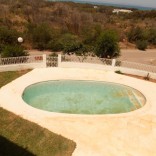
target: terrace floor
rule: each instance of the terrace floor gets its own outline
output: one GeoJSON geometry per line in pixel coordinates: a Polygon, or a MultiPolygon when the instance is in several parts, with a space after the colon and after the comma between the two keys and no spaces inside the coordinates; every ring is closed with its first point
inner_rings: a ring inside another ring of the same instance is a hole
{"type": "Polygon", "coordinates": [[[77,145],[76,149],[73,154],[73,156],[142,156],[156,156],[156,147],[155,149],[156,141],[156,100],[155,96],[156,90],[156,83],[154,83],[122,75],[117,74],[111,71],[90,69],[68,68],[43,68],[41,69],[36,69],[17,79],[5,86],[1,88],[0,93],[0,106],[26,119],[34,122],[46,128],[51,131],[66,137],[75,141],[77,145]],[[127,85],[136,89],[143,93],[147,100],[145,106],[135,111],[127,113],[120,114],[106,115],[80,115],[64,114],[39,110],[28,105],[22,100],[22,94],[25,88],[29,85],[37,82],[51,80],[58,80],[60,79],[85,80],[89,80],[104,81],[113,82],[122,84],[127,85]]]}

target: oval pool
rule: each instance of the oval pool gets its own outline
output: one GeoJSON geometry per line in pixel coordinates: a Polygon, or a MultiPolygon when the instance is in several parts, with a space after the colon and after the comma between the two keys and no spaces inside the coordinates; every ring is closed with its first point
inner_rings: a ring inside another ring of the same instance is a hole
{"type": "Polygon", "coordinates": [[[52,112],[56,112],[74,114],[113,114],[129,112],[140,108],[145,105],[146,100],[142,93],[137,90],[127,86],[119,84],[113,83],[104,82],[90,81],[84,81],[64,80],[59,80],[55,81],[49,81],[37,83],[29,86],[24,90],[22,97],[25,102],[33,107],[44,110],[52,112]]]}

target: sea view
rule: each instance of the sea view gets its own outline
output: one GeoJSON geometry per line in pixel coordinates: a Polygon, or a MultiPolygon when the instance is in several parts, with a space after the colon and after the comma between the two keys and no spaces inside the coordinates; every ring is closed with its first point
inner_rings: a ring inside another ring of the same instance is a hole
{"type": "Polygon", "coordinates": [[[147,7],[135,5],[129,5],[123,4],[109,3],[103,2],[99,2],[93,1],[95,2],[91,1],[79,0],[47,0],[50,1],[55,1],[70,2],[81,3],[85,4],[86,3],[90,4],[99,5],[111,6],[121,8],[131,8],[141,10],[156,10],[156,8],[152,7],[147,7]]]}

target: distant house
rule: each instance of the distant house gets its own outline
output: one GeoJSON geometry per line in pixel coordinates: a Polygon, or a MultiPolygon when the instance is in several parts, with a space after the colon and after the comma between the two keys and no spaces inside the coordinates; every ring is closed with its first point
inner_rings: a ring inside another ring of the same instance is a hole
{"type": "Polygon", "coordinates": [[[116,13],[118,14],[119,12],[124,13],[132,13],[132,10],[124,9],[115,9],[111,12],[116,13]]]}
{"type": "Polygon", "coordinates": [[[98,7],[99,6],[94,6],[94,9],[97,9],[98,7]]]}

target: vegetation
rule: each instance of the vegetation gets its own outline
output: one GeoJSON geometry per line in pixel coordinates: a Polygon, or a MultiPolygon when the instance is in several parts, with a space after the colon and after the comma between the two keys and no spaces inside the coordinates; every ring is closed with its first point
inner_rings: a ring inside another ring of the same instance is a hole
{"type": "Polygon", "coordinates": [[[118,44],[118,41],[117,34],[112,31],[106,31],[102,33],[98,39],[97,42],[95,51],[97,56],[101,57],[102,58],[110,58],[119,56],[119,52],[120,52],[118,44]]]}
{"type": "Polygon", "coordinates": [[[23,70],[21,71],[12,71],[4,72],[0,72],[0,88],[8,83],[21,76],[25,74],[31,70],[23,70]]]}
{"type": "Polygon", "coordinates": [[[149,44],[154,45],[155,45],[156,30],[151,28],[152,29],[144,30],[140,27],[135,27],[133,28],[129,31],[127,35],[128,39],[129,42],[134,43],[135,43],[137,48],[140,50],[146,50],[149,44]]]}
{"type": "Polygon", "coordinates": [[[16,45],[15,46],[8,45],[4,46],[4,47],[1,52],[1,57],[14,57],[23,56],[27,56],[28,54],[28,52],[24,50],[24,48],[20,46],[16,45]]]}
{"type": "Polygon", "coordinates": [[[136,40],[136,45],[139,50],[143,50],[143,51],[147,49],[147,46],[148,44],[146,40],[138,40],[137,42],[136,40]]]}
{"type": "Polygon", "coordinates": [[[18,42],[17,40],[18,36],[19,33],[15,30],[10,30],[9,28],[5,27],[0,27],[0,53],[1,57],[12,57],[23,56],[27,56],[28,54],[24,49],[18,42]]]}
{"type": "Polygon", "coordinates": [[[146,33],[147,32],[143,31],[144,30],[139,27],[133,27],[135,28],[132,27],[130,31],[129,30],[127,37],[128,35],[128,41],[132,43],[137,41],[140,40],[145,40],[147,38],[146,33]]]}
{"type": "Polygon", "coordinates": [[[74,142],[63,137],[59,135],[57,135],[41,127],[36,124],[23,119],[1,108],[0,107],[0,112],[1,116],[0,121],[0,136],[1,134],[0,141],[0,153],[4,156],[14,156],[25,155],[29,156],[33,155],[44,156],[55,156],[60,155],[67,156],[71,156],[75,148],[75,144],[74,142]],[[14,147],[10,147],[10,142],[14,143],[14,147]],[[2,139],[2,137],[4,138],[6,139],[2,139]]]}
{"type": "Polygon", "coordinates": [[[17,44],[18,32],[15,30],[10,30],[9,28],[5,27],[0,27],[0,46],[2,47],[6,45],[10,45],[17,44]]]}
{"type": "MultiPolygon", "coordinates": [[[[0,108],[0,112],[1,116],[0,121],[0,155],[7,156],[20,156],[18,155],[26,156],[32,156],[36,155],[41,156],[56,156],[60,155],[67,156],[71,156],[76,146],[74,142],[63,137],[59,135],[57,135],[41,127],[36,124],[23,119],[18,116],[17,116],[12,113],[0,108]]],[[[4,72],[0,73],[0,87],[11,81],[19,76],[24,74],[29,71],[28,69],[28,71],[8,72],[4,72]]]]}
{"type": "Polygon", "coordinates": [[[120,74],[125,74],[119,70],[118,70],[116,71],[115,72],[115,73],[120,74]]]}
{"type": "Polygon", "coordinates": [[[52,38],[51,31],[48,25],[44,24],[39,24],[41,25],[29,25],[28,28],[28,33],[30,36],[30,37],[32,40],[34,47],[34,48],[38,48],[39,50],[43,50],[48,48],[48,44],[51,40],[52,38]]]}
{"type": "Polygon", "coordinates": [[[150,30],[149,28],[148,35],[148,42],[153,45],[156,45],[156,28],[151,28],[150,30]]]}
{"type": "Polygon", "coordinates": [[[150,74],[149,73],[143,78],[146,80],[150,80],[150,74]]]}
{"type": "Polygon", "coordinates": [[[24,43],[21,44],[26,48],[36,48],[42,50],[48,49],[54,51],[62,51],[67,52],[74,51],[74,53],[78,52],[91,51],[93,52],[96,46],[97,41],[100,37],[103,31],[113,30],[117,34],[119,39],[117,42],[122,42],[121,46],[125,44],[125,40],[131,43],[135,46],[135,43],[139,40],[143,41],[147,41],[149,47],[156,47],[156,19],[156,10],[148,11],[133,10],[133,12],[129,14],[124,13],[120,14],[112,14],[114,7],[102,6],[99,5],[96,9],[90,4],[82,4],[70,2],[53,2],[41,0],[32,0],[34,1],[26,0],[15,0],[13,4],[11,0],[0,0],[0,36],[5,36],[5,37],[0,38],[0,51],[2,50],[4,45],[17,44],[20,46],[17,42],[17,38],[20,34],[24,39],[24,43]]]}

